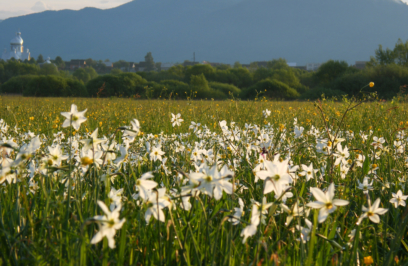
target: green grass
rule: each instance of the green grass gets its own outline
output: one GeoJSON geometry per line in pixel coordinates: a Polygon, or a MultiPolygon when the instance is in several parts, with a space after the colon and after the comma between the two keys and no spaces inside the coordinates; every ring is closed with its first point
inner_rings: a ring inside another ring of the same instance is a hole
{"type": "Polygon", "coordinates": [[[42,146],[17,165],[12,163],[11,168],[16,175],[16,183],[3,182],[0,186],[0,252],[3,265],[252,265],[354,265],[368,263],[372,259],[374,265],[405,265],[408,260],[408,246],[404,239],[407,233],[408,208],[401,206],[395,208],[389,201],[398,190],[408,195],[405,179],[407,175],[405,137],[396,136],[408,126],[407,104],[376,101],[363,103],[351,109],[357,103],[324,101],[320,103],[255,101],[192,101],[111,99],[41,98],[1,97],[0,117],[10,128],[2,131],[0,139],[13,139],[17,146],[14,151],[8,150],[9,146],[1,144],[2,158],[14,160],[24,144],[33,138],[25,134],[30,131],[40,136],[42,146]],[[338,208],[322,223],[317,222],[318,210],[313,209],[293,219],[289,225],[285,224],[288,215],[281,208],[282,199],[273,192],[264,195],[265,180],[256,181],[253,170],[258,163],[262,149],[258,141],[261,134],[267,134],[272,141],[265,146],[267,160],[273,161],[275,155],[280,154],[275,164],[289,156],[291,165],[312,165],[320,171],[309,181],[299,175],[288,191],[293,194],[285,203],[290,209],[296,202],[301,206],[316,200],[309,189],[315,187],[325,190],[331,183],[335,184],[335,198],[349,201],[348,205],[338,208]],[[124,145],[122,126],[129,126],[132,119],[139,119],[141,129],[134,142],[129,143],[128,155],[121,165],[91,163],[84,171],[80,160],[82,143],[72,149],[70,158],[57,166],[48,164],[49,146],[58,142],[53,135],[61,131],[67,136],[61,142],[62,151],[69,156],[70,147],[75,140],[87,139],[94,129],[99,128],[98,139],[106,135],[107,142],[114,144],[108,152],[120,157],[119,146],[124,145]],[[223,193],[219,201],[210,195],[190,193],[191,210],[183,210],[181,188],[187,186],[179,179],[188,180],[189,172],[197,170],[191,158],[195,146],[214,152],[221,164],[229,165],[234,177],[226,182],[234,183],[234,194],[223,193]],[[106,238],[97,244],[90,244],[90,240],[99,230],[98,223],[91,218],[104,214],[96,201],[101,200],[109,206],[111,188],[123,188],[121,218],[127,220],[115,235],[116,248],[110,249],[106,238]],[[171,205],[163,209],[164,223],[152,217],[147,224],[144,216],[151,203],[140,199],[133,199],[136,184],[141,175],[151,170],[158,188],[165,187],[171,205]],[[349,170],[344,179],[332,153],[324,154],[316,151],[316,139],[329,139],[328,132],[345,139],[341,144],[349,150],[349,170]],[[244,243],[240,232],[251,223],[253,200],[261,203],[264,196],[272,205],[265,210],[265,222],[256,226],[256,233],[244,243]],[[86,120],[77,132],[70,128],[61,128],[65,118],[59,113],[69,111],[73,102],[81,112],[87,107],[86,120]],[[378,198],[382,201],[380,207],[389,210],[380,216],[380,223],[374,223],[367,218],[357,225],[358,218],[363,214],[362,208],[378,198]],[[146,142],[152,147],[160,143],[167,159],[164,165],[159,161],[151,161],[146,142]],[[239,224],[233,225],[228,219],[239,206],[238,197],[245,203],[239,224]],[[357,187],[366,175],[373,181],[373,189],[366,195],[357,187]],[[302,243],[300,227],[306,227],[306,218],[312,222],[310,240],[302,243]],[[171,127],[171,113],[180,113],[184,121],[180,127],[171,127]],[[302,137],[295,138],[294,117],[304,129],[302,137]],[[197,135],[189,127],[192,121],[200,123],[203,136],[197,135]],[[386,139],[382,149],[376,149],[372,144],[374,137],[386,139]],[[228,130],[223,134],[219,123],[223,120],[227,120],[228,130]],[[395,141],[400,141],[404,148],[402,153],[396,153],[395,141]],[[362,167],[357,166],[358,154],[366,156],[362,167]],[[319,130],[319,138],[307,132],[313,127],[319,130]],[[271,115],[265,119],[261,112],[266,109],[271,110],[271,115]],[[176,151],[176,140],[185,147],[183,151],[176,151]],[[258,125],[258,130],[249,130],[244,124],[258,125]],[[33,182],[38,185],[38,189],[29,191],[33,182]],[[369,136],[366,141],[361,138],[360,131],[369,136]],[[248,143],[254,147],[246,157],[248,143]],[[71,187],[64,183],[71,174],[71,187]],[[353,238],[349,236],[353,229],[357,232],[353,238]],[[103,177],[114,177],[113,183],[103,177]],[[235,124],[233,131],[231,125],[232,120],[235,124]],[[241,190],[242,184],[248,188],[241,190]]]}

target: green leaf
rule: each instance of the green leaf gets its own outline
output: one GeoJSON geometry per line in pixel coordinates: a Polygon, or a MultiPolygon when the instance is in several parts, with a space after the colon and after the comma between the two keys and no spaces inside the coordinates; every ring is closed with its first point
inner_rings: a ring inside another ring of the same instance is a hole
{"type": "Polygon", "coordinates": [[[363,164],[363,177],[367,175],[370,169],[370,160],[367,153],[366,155],[365,153],[365,160],[363,164]]]}

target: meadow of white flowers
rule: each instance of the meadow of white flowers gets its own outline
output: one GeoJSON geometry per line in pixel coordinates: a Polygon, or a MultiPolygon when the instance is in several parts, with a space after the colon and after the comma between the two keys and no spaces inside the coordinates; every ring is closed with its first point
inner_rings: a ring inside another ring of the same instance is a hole
{"type": "MultiPolygon", "coordinates": [[[[389,133],[345,130],[328,125],[320,129],[312,125],[305,129],[295,119],[285,126],[247,124],[239,126],[233,121],[218,121],[214,130],[198,122],[191,122],[188,132],[151,134],[144,132],[138,120],[134,119],[129,126],[119,128],[110,135],[100,136],[97,128],[90,134],[73,134],[86,119],[86,110],[80,112],[73,103],[70,111],[61,113],[65,120],[62,125],[66,129],[49,137],[44,134],[23,133],[0,119],[0,214],[0,247],[3,263],[28,265],[63,261],[62,265],[68,264],[175,265],[230,265],[348,265],[371,264],[398,265],[407,260],[408,247],[404,240],[408,218],[406,181],[408,162],[406,151],[407,136],[403,128],[389,133]]],[[[183,114],[172,114],[171,123],[174,128],[184,123],[183,114]]],[[[260,114],[267,118],[272,113],[267,109],[260,114]]]]}

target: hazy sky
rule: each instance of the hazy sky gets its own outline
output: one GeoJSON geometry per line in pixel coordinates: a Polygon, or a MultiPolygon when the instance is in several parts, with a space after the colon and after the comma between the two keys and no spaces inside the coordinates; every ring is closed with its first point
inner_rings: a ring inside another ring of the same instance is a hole
{"type": "MultiPolygon", "coordinates": [[[[112,8],[131,1],[132,0],[0,0],[0,20],[5,19],[11,17],[24,15],[32,13],[39,12],[46,10],[51,10],[72,9],[77,10],[81,9],[85,7],[95,7],[103,9],[112,8]]],[[[408,3],[408,0],[402,0],[403,2],[408,3]]]]}
{"type": "Polygon", "coordinates": [[[24,15],[32,13],[40,12],[46,10],[51,10],[72,9],[77,10],[81,9],[85,7],[95,7],[99,8],[104,9],[115,7],[131,1],[132,0],[0,0],[0,20],[5,19],[11,17],[24,15]]]}

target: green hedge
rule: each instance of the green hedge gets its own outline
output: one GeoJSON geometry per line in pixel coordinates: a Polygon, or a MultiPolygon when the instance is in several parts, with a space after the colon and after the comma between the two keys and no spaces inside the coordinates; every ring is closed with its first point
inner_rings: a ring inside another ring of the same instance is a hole
{"type": "Polygon", "coordinates": [[[93,97],[108,97],[112,96],[129,97],[137,94],[141,95],[144,94],[143,85],[147,83],[147,81],[138,75],[134,73],[121,73],[117,75],[108,74],[96,77],[96,78],[89,81],[86,86],[89,95],[93,97]]]}
{"type": "Polygon", "coordinates": [[[299,93],[294,89],[283,83],[277,80],[265,79],[246,89],[242,90],[241,98],[246,99],[255,99],[258,93],[258,97],[265,97],[275,99],[294,99],[299,97],[299,93]]]}
{"type": "Polygon", "coordinates": [[[27,75],[21,76],[14,77],[10,79],[1,86],[0,91],[3,93],[15,93],[22,94],[25,96],[39,96],[44,97],[48,96],[55,97],[87,97],[88,95],[86,88],[82,82],[69,78],[59,77],[61,76],[49,75],[46,76],[42,75],[27,75]]]}

